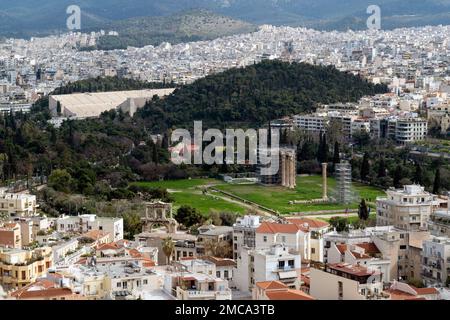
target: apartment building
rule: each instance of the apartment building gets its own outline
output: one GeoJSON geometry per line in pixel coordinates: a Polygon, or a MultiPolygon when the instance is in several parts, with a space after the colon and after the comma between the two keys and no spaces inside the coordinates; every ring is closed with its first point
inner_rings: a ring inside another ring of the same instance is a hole
{"type": "Polygon", "coordinates": [[[159,277],[152,269],[154,265],[147,266],[145,259],[125,257],[117,258],[94,258],[86,259],[84,263],[71,265],[70,267],[58,271],[64,276],[66,283],[65,285],[75,293],[79,294],[90,300],[109,299],[119,300],[126,299],[136,300],[144,295],[146,291],[150,291],[159,289],[160,285],[159,277]]]}
{"type": "Polygon", "coordinates": [[[207,247],[209,243],[222,243],[223,245],[230,246],[231,250],[233,235],[233,227],[225,226],[216,226],[212,225],[205,225],[198,228],[198,235],[196,244],[197,250],[197,255],[210,255],[215,253],[209,251],[207,247]]]}
{"type": "Polygon", "coordinates": [[[93,214],[84,214],[86,215],[74,216],[62,216],[56,220],[56,231],[63,233],[85,233],[91,231],[102,231],[106,233],[109,233],[112,241],[118,241],[123,239],[123,218],[98,217],[93,214]]]}
{"type": "Polygon", "coordinates": [[[330,225],[329,223],[321,220],[302,217],[300,218],[287,218],[287,221],[296,225],[301,229],[309,232],[309,246],[305,246],[309,248],[309,256],[307,253],[306,257],[309,257],[310,260],[318,262],[324,262],[324,235],[329,231],[330,225]]]}
{"type": "Polygon", "coordinates": [[[396,280],[421,279],[421,268],[420,268],[422,241],[429,238],[429,231],[408,231],[396,228],[393,226],[377,226],[360,230],[352,230],[348,232],[340,232],[333,231],[324,235],[325,244],[324,249],[324,260],[326,263],[335,262],[335,263],[342,262],[353,263],[357,262],[371,264],[378,267],[383,276],[384,281],[396,280]],[[389,270],[385,269],[389,266],[389,270]]]}
{"type": "Polygon", "coordinates": [[[441,132],[442,134],[446,134],[448,130],[450,127],[450,100],[447,100],[447,101],[439,103],[432,105],[427,108],[427,118],[430,124],[431,123],[435,122],[434,123],[440,126],[441,132]]]}
{"type": "Polygon", "coordinates": [[[422,260],[422,276],[425,286],[432,286],[447,287],[450,283],[450,239],[447,237],[438,237],[432,236],[431,239],[423,241],[422,260]]]}
{"type": "Polygon", "coordinates": [[[378,271],[381,275],[382,282],[388,283],[391,279],[390,272],[390,267],[391,261],[387,259],[383,259],[381,252],[373,242],[367,242],[365,243],[358,243],[349,245],[343,244],[337,244],[333,243],[328,250],[328,263],[332,264],[341,263],[347,263],[351,265],[360,265],[378,271]]]}
{"type": "MultiPolygon", "coordinates": [[[[330,111],[326,112],[319,112],[314,114],[300,115],[294,115],[294,122],[295,126],[303,130],[314,133],[326,132],[328,127],[332,122],[337,123],[341,125],[342,132],[345,137],[351,138],[352,132],[353,122],[358,118],[356,113],[343,112],[337,111],[330,111]]],[[[355,128],[359,127],[355,125],[355,128]]]]}
{"type": "Polygon", "coordinates": [[[4,249],[0,248],[0,284],[5,287],[14,288],[21,288],[31,283],[36,281],[37,278],[42,277],[53,264],[53,257],[51,247],[42,247],[32,250],[10,249],[4,249]]]}
{"type": "Polygon", "coordinates": [[[376,201],[377,213],[377,226],[383,226],[392,225],[400,229],[410,231],[427,230],[428,226],[428,221],[433,210],[437,205],[436,196],[426,191],[423,187],[416,185],[407,185],[400,189],[390,189],[386,191],[386,197],[378,197],[376,201]]]}
{"type": "Polygon", "coordinates": [[[166,273],[164,277],[164,290],[169,293],[178,300],[231,300],[232,296],[231,291],[228,286],[228,281],[218,278],[213,275],[201,273],[179,272],[173,272],[171,273],[166,273]]]}
{"type": "Polygon", "coordinates": [[[430,231],[431,234],[435,236],[450,237],[450,209],[445,210],[437,209],[431,214],[430,219],[428,222],[428,227],[430,231]]]}
{"type": "Polygon", "coordinates": [[[238,217],[233,225],[233,257],[236,261],[240,255],[244,247],[248,249],[254,249],[256,244],[256,231],[260,224],[260,217],[253,215],[246,215],[243,217],[238,217]]]}
{"type": "Polygon", "coordinates": [[[207,255],[204,259],[214,264],[216,268],[216,277],[219,278],[226,280],[230,283],[228,284],[233,284],[233,280],[234,272],[236,267],[236,263],[234,260],[225,258],[220,258],[208,256],[207,255]]]}
{"type": "Polygon", "coordinates": [[[301,259],[300,254],[290,252],[288,247],[279,244],[275,244],[270,247],[265,249],[246,250],[242,251],[241,257],[237,261],[237,265],[234,278],[234,282],[237,288],[243,292],[251,292],[256,282],[278,280],[285,284],[290,288],[294,288],[298,287],[298,272],[301,268],[301,259]]]}
{"type": "Polygon", "coordinates": [[[372,138],[381,138],[394,140],[398,143],[403,144],[413,143],[414,142],[423,140],[426,136],[428,132],[428,124],[426,120],[421,118],[390,116],[387,117],[371,119],[369,120],[370,134],[372,138]]]}
{"type": "Polygon", "coordinates": [[[257,228],[255,241],[257,249],[266,249],[278,244],[282,245],[292,251],[298,252],[305,260],[310,260],[311,256],[310,239],[310,233],[308,228],[301,224],[298,225],[287,221],[282,223],[276,222],[262,222],[260,226],[257,228]]]}
{"type": "Polygon", "coordinates": [[[316,299],[321,300],[355,300],[388,299],[389,295],[383,293],[383,283],[381,273],[368,267],[343,263],[338,263],[336,264],[328,264],[323,269],[311,268],[310,273],[310,295],[316,299]]]}
{"type": "Polygon", "coordinates": [[[173,240],[175,248],[171,257],[171,261],[177,261],[183,258],[193,257],[197,257],[197,248],[196,246],[197,236],[180,231],[169,233],[163,231],[147,232],[148,231],[135,235],[135,241],[145,246],[150,247],[157,248],[158,252],[158,264],[163,265],[167,264],[167,259],[162,248],[164,240],[169,237],[173,240]]]}
{"type": "Polygon", "coordinates": [[[326,131],[329,121],[327,117],[327,113],[315,113],[317,114],[300,115],[296,115],[293,117],[295,126],[303,130],[315,133],[324,132],[326,131]]]}
{"type": "Polygon", "coordinates": [[[396,124],[395,135],[395,142],[402,144],[407,144],[422,140],[426,137],[428,130],[428,124],[427,120],[419,118],[402,118],[397,120],[396,124]]]}
{"type": "Polygon", "coordinates": [[[20,224],[16,223],[0,223],[0,247],[3,247],[21,249],[22,247],[22,243],[21,228],[20,224]]]}
{"type": "Polygon", "coordinates": [[[28,217],[36,215],[36,210],[37,206],[36,201],[36,197],[35,195],[16,193],[10,193],[4,188],[0,188],[0,215],[3,215],[19,217],[28,217]]]}

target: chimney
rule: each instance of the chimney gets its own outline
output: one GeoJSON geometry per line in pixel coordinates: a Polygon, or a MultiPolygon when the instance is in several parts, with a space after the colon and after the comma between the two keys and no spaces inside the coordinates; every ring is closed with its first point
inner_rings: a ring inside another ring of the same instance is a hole
{"type": "Polygon", "coordinates": [[[328,200],[327,191],[327,163],[322,163],[322,167],[323,189],[323,194],[322,198],[325,202],[326,201],[328,200]]]}

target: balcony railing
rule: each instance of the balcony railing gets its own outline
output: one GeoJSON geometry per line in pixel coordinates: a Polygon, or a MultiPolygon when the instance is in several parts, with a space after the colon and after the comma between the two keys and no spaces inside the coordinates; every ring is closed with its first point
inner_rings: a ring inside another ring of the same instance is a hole
{"type": "Polygon", "coordinates": [[[187,290],[185,291],[190,298],[199,298],[212,297],[223,296],[227,296],[231,295],[231,290],[227,289],[228,290],[218,291],[205,291],[191,290],[187,290]]]}
{"type": "Polygon", "coordinates": [[[278,266],[277,272],[278,271],[291,271],[295,270],[295,266],[278,266]]]}

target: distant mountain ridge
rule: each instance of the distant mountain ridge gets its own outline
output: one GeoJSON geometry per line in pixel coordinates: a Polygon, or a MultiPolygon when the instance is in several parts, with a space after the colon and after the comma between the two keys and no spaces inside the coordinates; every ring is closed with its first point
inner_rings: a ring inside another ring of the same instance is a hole
{"type": "MultiPolygon", "coordinates": [[[[373,4],[374,0],[125,0],[40,0],[38,6],[34,0],[1,0],[0,5],[0,35],[25,36],[65,30],[67,16],[66,9],[71,4],[79,5],[82,11],[82,25],[83,29],[98,28],[113,21],[139,17],[153,17],[167,16],[186,11],[198,9],[204,9],[236,19],[243,20],[253,24],[265,24],[303,26],[327,30],[334,29],[340,30],[365,28],[365,22],[368,16],[366,10],[369,5],[373,4]]],[[[450,24],[450,0],[376,0],[381,9],[382,17],[382,26],[389,28],[435,24],[450,24]]]]}
{"type": "Polygon", "coordinates": [[[202,40],[210,40],[220,37],[243,33],[254,32],[258,27],[249,23],[209,12],[205,10],[193,10],[185,13],[159,17],[145,17],[131,18],[124,20],[114,21],[102,26],[105,30],[109,31],[113,30],[118,32],[120,36],[111,36],[107,35],[100,38],[95,48],[103,50],[116,49],[124,49],[130,46],[140,47],[148,45],[158,45],[164,42],[169,42],[172,44],[202,40]]]}

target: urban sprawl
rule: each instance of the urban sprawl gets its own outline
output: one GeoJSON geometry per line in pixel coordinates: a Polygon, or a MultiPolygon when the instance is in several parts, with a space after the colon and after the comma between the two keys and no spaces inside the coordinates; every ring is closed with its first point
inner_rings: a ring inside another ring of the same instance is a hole
{"type": "MultiPolygon", "coordinates": [[[[295,162],[297,149],[281,148],[280,172],[275,176],[223,175],[219,184],[202,190],[203,195],[237,204],[248,209],[229,225],[215,225],[211,221],[200,226],[193,232],[176,219],[174,204],[157,200],[146,202],[141,213],[142,231],[124,239],[124,218],[85,214],[48,217],[42,213],[36,195],[4,186],[0,191],[0,299],[83,300],[316,300],[450,300],[450,197],[444,192],[433,194],[419,184],[410,182],[398,188],[388,188],[356,209],[316,210],[282,214],[240,194],[228,191],[227,186],[278,188],[291,192],[312,177],[297,174],[295,162]],[[364,209],[376,216],[374,226],[342,228],[333,223],[331,217],[355,217],[364,209]]],[[[89,34],[71,33],[27,40],[7,39],[0,44],[0,111],[4,114],[30,111],[33,104],[59,87],[81,80],[107,76],[178,85],[189,84],[208,75],[268,60],[279,59],[283,61],[335,66],[339,70],[359,75],[373,83],[388,85],[389,93],[364,97],[357,102],[320,105],[313,113],[292,115],[272,121],[272,127],[321,135],[333,123],[338,123],[347,141],[364,133],[372,138],[385,139],[415,155],[449,160],[449,152],[423,143],[432,131],[445,139],[450,129],[450,26],[440,26],[373,31],[324,32],[302,28],[264,26],[256,32],[197,42],[107,51],[82,50],[94,45],[103,32],[89,34]]],[[[164,97],[173,93],[173,88],[112,92],[82,93],[49,96],[50,124],[58,127],[67,119],[96,118],[104,111],[119,109],[132,114],[156,95],[164,97]]],[[[318,198],[292,200],[284,205],[336,203],[344,206],[354,201],[350,162],[332,163],[335,185],[329,186],[329,164],[324,162],[315,182],[320,189],[318,198]]],[[[181,151],[195,146],[178,145],[170,149],[181,151]]]]}

